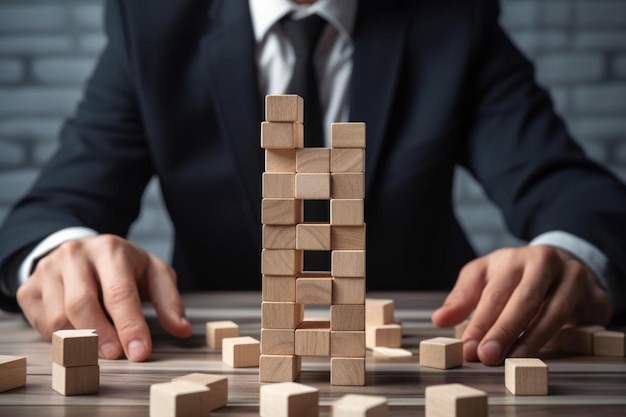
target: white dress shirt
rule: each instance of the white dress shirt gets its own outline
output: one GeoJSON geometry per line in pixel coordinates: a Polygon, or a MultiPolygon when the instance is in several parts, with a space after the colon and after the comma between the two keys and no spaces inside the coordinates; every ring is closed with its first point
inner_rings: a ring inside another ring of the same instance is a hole
{"type": "MultiPolygon", "coordinates": [[[[295,4],[288,0],[249,0],[256,45],[256,59],[259,71],[259,87],[261,96],[268,94],[281,94],[285,92],[291,77],[295,60],[295,54],[291,45],[282,32],[277,22],[286,15],[292,13],[293,18],[298,19],[317,13],[329,22],[320,39],[314,59],[319,82],[320,102],[324,113],[325,139],[327,147],[329,143],[329,126],[331,122],[348,121],[349,113],[350,79],[352,70],[353,42],[351,36],[355,21],[358,0],[320,0],[310,5],[295,4]]],[[[549,245],[564,249],[583,262],[595,274],[602,286],[607,287],[607,278],[610,271],[607,257],[598,249],[587,241],[563,231],[553,231],[537,236],[529,245],[549,245]]],[[[45,239],[21,262],[18,275],[19,283],[24,283],[32,271],[33,266],[38,259],[65,241],[96,235],[96,231],[86,228],[71,227],[57,232],[45,239]]],[[[3,274],[10,273],[18,268],[7,267],[3,274]]],[[[0,277],[2,279],[16,277],[0,277]]]]}

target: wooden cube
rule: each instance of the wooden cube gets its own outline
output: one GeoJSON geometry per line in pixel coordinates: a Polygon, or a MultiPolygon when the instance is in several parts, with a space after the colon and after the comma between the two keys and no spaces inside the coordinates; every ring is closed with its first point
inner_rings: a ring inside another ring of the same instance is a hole
{"type": "Polygon", "coordinates": [[[4,355],[0,355],[0,392],[11,390],[25,385],[27,376],[27,361],[25,357],[4,355]]]}
{"type": "Polygon", "coordinates": [[[332,304],[332,286],[333,282],[331,276],[308,277],[310,276],[305,273],[296,279],[296,302],[301,304],[330,305],[332,304]]]}
{"type": "Polygon", "coordinates": [[[327,200],[331,198],[331,174],[327,173],[296,173],[296,198],[306,200],[327,200]]]}
{"type": "Polygon", "coordinates": [[[181,381],[186,381],[199,384],[207,387],[210,391],[208,408],[212,411],[218,409],[227,405],[228,397],[228,378],[223,375],[218,375],[202,373],[193,373],[172,379],[172,382],[181,381]]]}
{"type": "Polygon", "coordinates": [[[505,361],[505,386],[510,392],[516,395],[548,395],[548,367],[544,362],[536,358],[507,358],[505,361]]]}
{"type": "Polygon", "coordinates": [[[330,202],[330,224],[334,226],[362,226],[364,223],[364,199],[344,199],[340,200],[332,199],[330,202]]]}
{"type": "Polygon", "coordinates": [[[346,172],[365,172],[365,151],[362,149],[331,149],[331,172],[339,173],[346,172]]]}
{"type": "Polygon", "coordinates": [[[272,122],[290,122],[288,121],[303,123],[304,121],[304,102],[303,98],[297,95],[267,95],[265,99],[265,120],[272,122]]]}
{"type": "Polygon", "coordinates": [[[317,388],[292,382],[282,382],[284,383],[270,384],[261,386],[260,391],[260,417],[318,417],[319,413],[319,392],[317,388]]]}
{"type": "Polygon", "coordinates": [[[561,330],[560,335],[560,342],[562,351],[570,353],[589,354],[593,354],[593,335],[597,332],[605,330],[603,326],[581,326],[579,327],[572,327],[561,330]]]}
{"type": "Polygon", "coordinates": [[[373,347],[372,352],[374,357],[397,358],[403,358],[412,357],[412,352],[402,348],[378,347],[373,347]]]}
{"type": "Polygon", "coordinates": [[[331,385],[350,386],[361,386],[365,385],[365,358],[343,358],[339,357],[335,358],[331,358],[331,385]]]}
{"type": "Polygon", "coordinates": [[[364,278],[352,278],[337,277],[333,278],[332,295],[332,304],[336,305],[349,304],[355,305],[357,304],[365,304],[365,289],[366,283],[364,278]]]}
{"type": "Polygon", "coordinates": [[[265,172],[285,172],[296,173],[296,149],[265,149],[265,172]]]}
{"type": "Polygon", "coordinates": [[[351,122],[347,123],[331,123],[331,148],[365,148],[366,146],[365,123],[359,122],[351,122]]]}
{"type": "Polygon", "coordinates": [[[364,250],[333,250],[331,257],[331,268],[333,277],[365,277],[366,269],[366,254],[364,250]]]}
{"type": "Polygon", "coordinates": [[[378,325],[370,326],[366,324],[366,345],[368,348],[381,347],[399,348],[401,346],[402,332],[402,327],[400,324],[392,323],[393,324],[378,325]]]}
{"type": "Polygon", "coordinates": [[[295,332],[295,354],[299,356],[330,356],[330,323],[327,321],[303,321],[295,332]]]}
{"type": "Polygon", "coordinates": [[[296,302],[296,280],[295,276],[270,276],[264,275],[262,278],[262,301],[277,302],[296,302]]]}
{"type": "Polygon", "coordinates": [[[260,346],[260,342],[253,338],[245,336],[247,337],[234,337],[222,339],[222,361],[233,368],[254,367],[259,367],[260,346]]]}
{"type": "Polygon", "coordinates": [[[295,329],[299,326],[303,319],[304,309],[302,304],[283,302],[262,302],[262,328],[267,329],[295,329]]]}
{"type": "Polygon", "coordinates": [[[238,325],[232,321],[214,321],[206,323],[206,343],[210,348],[218,350],[222,349],[222,339],[230,337],[238,337],[240,333],[240,330],[238,325]]]}
{"type": "Polygon", "coordinates": [[[98,364],[98,336],[94,329],[78,329],[74,330],[59,330],[53,333],[52,338],[52,358],[53,362],[66,367],[79,366],[94,365],[98,364]]]}
{"type": "Polygon", "coordinates": [[[365,305],[331,305],[331,330],[342,331],[358,331],[365,330],[365,305]]]}
{"type": "Polygon", "coordinates": [[[265,149],[289,149],[302,148],[304,145],[304,133],[303,124],[295,122],[262,122],[261,129],[261,147],[265,149]]]}
{"type": "Polygon", "coordinates": [[[419,362],[421,366],[440,369],[448,369],[457,367],[463,365],[463,342],[457,339],[441,337],[420,341],[420,355],[419,362]]]}
{"type": "Polygon", "coordinates": [[[389,412],[386,397],[369,395],[347,394],[334,402],[331,407],[331,417],[389,417],[389,412]]]}
{"type": "Polygon", "coordinates": [[[595,333],[594,334],[593,349],[594,355],[600,356],[617,357],[625,357],[625,336],[624,332],[614,331],[600,331],[595,333]]]}
{"type": "Polygon", "coordinates": [[[330,352],[331,357],[365,357],[365,331],[331,331],[330,352]]]}
{"type": "Polygon", "coordinates": [[[264,172],[262,176],[262,198],[288,198],[290,199],[295,198],[295,173],[278,173],[264,172]]]}
{"type": "Polygon", "coordinates": [[[366,232],[365,225],[359,226],[339,226],[333,225],[331,228],[331,246],[333,250],[362,250],[366,249],[366,232]]]}
{"type": "Polygon", "coordinates": [[[460,384],[445,384],[426,387],[425,394],[425,417],[439,417],[443,416],[460,417],[487,417],[488,411],[487,394],[483,391],[460,384]]]}
{"type": "Polygon", "coordinates": [[[210,415],[210,389],[202,385],[188,381],[176,381],[172,382],[153,384],[150,387],[150,417],[171,417],[200,416],[205,417],[210,415]]]}
{"type": "Polygon", "coordinates": [[[293,250],[296,249],[296,225],[263,225],[262,229],[263,239],[263,249],[289,249],[293,250]]]}
{"type": "Polygon", "coordinates": [[[453,336],[457,339],[462,339],[462,337],[464,333],[470,322],[470,320],[468,319],[455,326],[454,330],[455,336],[453,336]]]}
{"type": "Polygon", "coordinates": [[[99,389],[99,365],[93,365],[65,367],[53,361],[52,366],[52,388],[59,393],[66,396],[79,395],[97,393],[99,389]]]}
{"type": "Polygon", "coordinates": [[[304,250],[327,251],[331,250],[331,225],[324,223],[301,223],[296,226],[296,249],[300,250],[304,250]]]}
{"type": "Polygon", "coordinates": [[[365,300],[366,312],[366,324],[369,326],[374,326],[394,323],[394,300],[390,299],[373,299],[369,298],[365,300]]]}
{"type": "Polygon", "coordinates": [[[302,268],[302,252],[297,250],[278,250],[262,249],[262,275],[279,276],[295,276],[301,272],[302,268]]]}
{"type": "Polygon", "coordinates": [[[260,358],[259,367],[259,378],[260,382],[290,382],[295,380],[300,372],[301,366],[301,357],[292,355],[266,355],[262,354],[260,358]]]}
{"type": "Polygon", "coordinates": [[[292,329],[261,329],[261,354],[270,355],[295,355],[295,331],[292,329]]]}
{"type": "Polygon", "coordinates": [[[326,148],[304,148],[296,150],[296,172],[301,173],[330,173],[330,149],[326,148]]]}
{"type": "Polygon", "coordinates": [[[303,205],[301,200],[291,199],[262,199],[262,210],[261,215],[262,223],[268,225],[294,225],[301,222],[303,217],[303,205]]]}
{"type": "Polygon", "coordinates": [[[364,173],[331,173],[331,199],[361,199],[365,198],[365,178],[364,173]]]}

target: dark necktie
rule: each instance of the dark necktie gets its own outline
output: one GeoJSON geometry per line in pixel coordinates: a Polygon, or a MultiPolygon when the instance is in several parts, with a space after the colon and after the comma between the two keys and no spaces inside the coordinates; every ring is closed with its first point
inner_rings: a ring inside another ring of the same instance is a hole
{"type": "Polygon", "coordinates": [[[314,14],[302,19],[294,20],[288,15],[281,20],[281,26],[285,34],[292,44],[296,57],[293,76],[287,88],[287,94],[299,94],[304,100],[304,110],[305,146],[324,147],[323,120],[319,97],[319,93],[314,65],[314,53],[321,34],[328,21],[319,16],[314,14]]]}

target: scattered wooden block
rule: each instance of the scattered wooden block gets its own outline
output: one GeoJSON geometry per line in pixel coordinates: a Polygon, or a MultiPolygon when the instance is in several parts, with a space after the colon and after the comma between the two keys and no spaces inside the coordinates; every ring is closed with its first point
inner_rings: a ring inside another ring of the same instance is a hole
{"type": "Polygon", "coordinates": [[[394,300],[390,299],[374,299],[368,298],[365,300],[366,312],[366,326],[373,326],[389,324],[394,323],[394,309],[395,307],[394,300]]]}
{"type": "Polygon", "coordinates": [[[94,365],[98,364],[98,336],[94,329],[77,329],[75,330],[60,330],[53,333],[52,338],[52,358],[53,362],[66,367],[94,365]]]}
{"type": "Polygon", "coordinates": [[[66,396],[79,395],[97,393],[99,389],[99,365],[93,365],[65,367],[53,361],[52,366],[52,388],[59,393],[66,396]]]}
{"type": "Polygon", "coordinates": [[[210,348],[219,350],[222,349],[222,339],[230,337],[238,337],[240,333],[239,326],[232,321],[213,321],[206,323],[206,343],[210,348]]]}
{"type": "Polygon", "coordinates": [[[301,200],[293,199],[262,199],[262,210],[261,215],[263,224],[270,225],[294,225],[301,222],[303,217],[303,205],[301,200]]]}
{"type": "Polygon", "coordinates": [[[193,373],[172,379],[172,382],[181,381],[186,381],[204,386],[210,390],[208,409],[212,411],[218,409],[227,405],[228,397],[228,378],[222,375],[218,375],[201,373],[193,373]]]}
{"type": "Polygon", "coordinates": [[[365,178],[364,173],[331,173],[331,190],[332,190],[330,198],[335,199],[361,199],[365,198],[365,178]]]}
{"type": "Polygon", "coordinates": [[[304,121],[304,101],[302,97],[295,95],[268,95],[265,99],[265,120],[272,122],[290,122],[288,121],[303,123],[304,121]]]}
{"type": "Polygon", "coordinates": [[[487,396],[486,392],[460,384],[446,384],[426,387],[425,393],[425,417],[440,417],[444,416],[459,417],[487,417],[488,413],[488,409],[487,396]]]}
{"type": "Polygon", "coordinates": [[[422,366],[440,369],[449,369],[463,365],[463,342],[457,339],[441,337],[420,341],[420,365],[422,366]]]}
{"type": "Polygon", "coordinates": [[[259,378],[260,382],[291,382],[295,380],[300,372],[301,366],[301,357],[293,355],[266,355],[262,354],[260,358],[259,367],[259,378]]]}
{"type": "Polygon", "coordinates": [[[326,200],[331,198],[331,174],[327,173],[296,173],[296,198],[304,200],[326,200]]]}
{"type": "Polygon", "coordinates": [[[302,270],[302,252],[297,250],[278,250],[262,249],[262,274],[272,276],[297,276],[302,270]]]}
{"type": "Polygon", "coordinates": [[[365,304],[365,278],[354,278],[334,277],[332,283],[332,304],[338,305],[347,304],[357,305],[358,304],[365,304]]]}
{"type": "Polygon", "coordinates": [[[312,277],[306,273],[302,273],[296,280],[296,302],[301,304],[330,305],[332,304],[332,286],[333,282],[331,277],[327,275],[326,276],[312,277]]]}
{"type": "Polygon", "coordinates": [[[327,321],[314,321],[304,320],[298,327],[295,332],[295,354],[299,356],[330,356],[330,323],[327,321]]]}
{"type": "Polygon", "coordinates": [[[365,172],[365,151],[362,149],[331,149],[331,166],[330,168],[331,172],[339,173],[344,172],[365,172]]]}
{"type": "Polygon", "coordinates": [[[389,417],[389,412],[386,397],[368,395],[348,394],[335,401],[331,407],[331,417],[389,417]]]}
{"type": "Polygon", "coordinates": [[[333,277],[365,277],[366,269],[366,254],[365,250],[333,250],[331,258],[331,268],[333,277]]]}
{"type": "Polygon", "coordinates": [[[0,355],[0,392],[11,390],[25,385],[27,376],[27,361],[25,357],[5,355],[0,355]]]}
{"type": "Polygon", "coordinates": [[[261,386],[260,391],[260,417],[318,417],[319,413],[319,392],[317,388],[291,382],[282,382],[284,383],[270,384],[261,386]]]}
{"type": "Polygon", "coordinates": [[[296,150],[296,172],[301,173],[330,173],[330,149],[326,148],[304,148],[296,150]]]}
{"type": "Polygon", "coordinates": [[[296,278],[293,276],[268,276],[264,275],[262,278],[262,301],[277,302],[296,302],[296,278]]]}
{"type": "Polygon", "coordinates": [[[364,224],[364,199],[346,199],[340,200],[332,199],[330,202],[330,224],[334,226],[359,226],[364,224]]]}
{"type": "Polygon", "coordinates": [[[296,173],[296,149],[265,149],[265,172],[287,172],[296,173]]]}
{"type": "Polygon", "coordinates": [[[548,368],[546,364],[539,359],[533,358],[507,358],[505,361],[505,386],[510,392],[516,395],[548,395],[548,368]]]}
{"type": "Polygon", "coordinates": [[[365,130],[365,123],[359,122],[352,122],[348,123],[331,123],[331,148],[360,148],[364,149],[366,147],[365,130]]]}
{"type": "Polygon", "coordinates": [[[184,380],[182,381],[170,382],[154,384],[150,385],[150,404],[149,402],[150,417],[171,417],[200,416],[205,417],[210,415],[210,389],[202,385],[184,380]]]}
{"type": "Polygon", "coordinates": [[[265,149],[289,149],[302,148],[304,145],[304,133],[303,124],[295,122],[262,122],[261,129],[261,147],[265,149]]]}
{"type": "Polygon", "coordinates": [[[296,249],[296,225],[263,225],[262,229],[263,239],[263,249],[296,249]]]}
{"type": "Polygon", "coordinates": [[[333,225],[331,228],[331,244],[332,250],[353,250],[366,249],[366,232],[365,225],[359,226],[339,226],[333,225]]]}
{"type": "Polygon", "coordinates": [[[331,226],[326,223],[301,223],[296,226],[296,249],[300,250],[304,250],[327,251],[331,250],[331,226]]]}
{"type": "Polygon", "coordinates": [[[412,357],[413,353],[405,349],[400,348],[380,347],[372,347],[373,356],[378,357],[397,358],[401,358],[412,357]]]}
{"type": "Polygon", "coordinates": [[[392,323],[391,324],[377,325],[372,326],[366,325],[366,344],[367,348],[382,347],[398,348],[401,346],[402,332],[402,327],[400,324],[392,323]]]}
{"type": "Polygon", "coordinates": [[[330,335],[330,357],[365,357],[365,331],[332,331],[330,335]]]}
{"type": "Polygon", "coordinates": [[[260,342],[253,338],[247,336],[245,337],[234,337],[222,339],[222,361],[233,368],[252,367],[259,367],[260,346],[260,342]]]}
{"type": "Polygon", "coordinates": [[[261,354],[270,355],[295,355],[295,331],[291,329],[261,329],[261,354]]]}
{"type": "Polygon", "coordinates": [[[365,358],[331,358],[331,385],[352,386],[361,386],[365,385],[365,358]]]}
{"type": "Polygon", "coordinates": [[[625,357],[625,336],[624,332],[612,331],[599,331],[594,333],[593,344],[593,349],[594,355],[600,356],[617,357],[625,357]]]}
{"type": "Polygon", "coordinates": [[[462,339],[462,337],[466,329],[470,322],[470,320],[468,319],[455,326],[454,330],[456,339],[462,339]]]}
{"type": "Polygon", "coordinates": [[[360,331],[365,330],[365,305],[331,305],[331,330],[338,331],[360,331]]]}
{"type": "Polygon", "coordinates": [[[286,302],[262,302],[262,328],[267,329],[296,329],[303,320],[304,308],[302,304],[286,302]]]}
{"type": "Polygon", "coordinates": [[[290,199],[295,198],[295,173],[272,173],[264,172],[262,178],[262,198],[288,198],[290,199]]]}
{"type": "Polygon", "coordinates": [[[560,333],[560,342],[562,351],[570,353],[589,354],[593,354],[593,337],[594,333],[605,330],[603,326],[581,326],[579,327],[573,327],[562,329],[560,333]]]}

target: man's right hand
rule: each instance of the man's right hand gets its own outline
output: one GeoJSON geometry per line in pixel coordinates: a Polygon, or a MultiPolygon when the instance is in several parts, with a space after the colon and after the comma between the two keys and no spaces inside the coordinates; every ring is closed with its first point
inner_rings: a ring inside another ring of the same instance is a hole
{"type": "Polygon", "coordinates": [[[166,331],[177,337],[189,337],[193,329],[185,317],[184,307],[176,286],[176,275],[172,268],[158,258],[125,239],[112,235],[101,235],[66,242],[39,260],[33,273],[17,292],[18,303],[31,325],[48,339],[58,329],[95,328],[99,336],[99,356],[106,359],[117,359],[124,353],[129,360],[140,361],[147,359],[151,352],[152,344],[149,329],[142,311],[141,301],[150,301],[154,306],[159,321],[166,331]]]}

